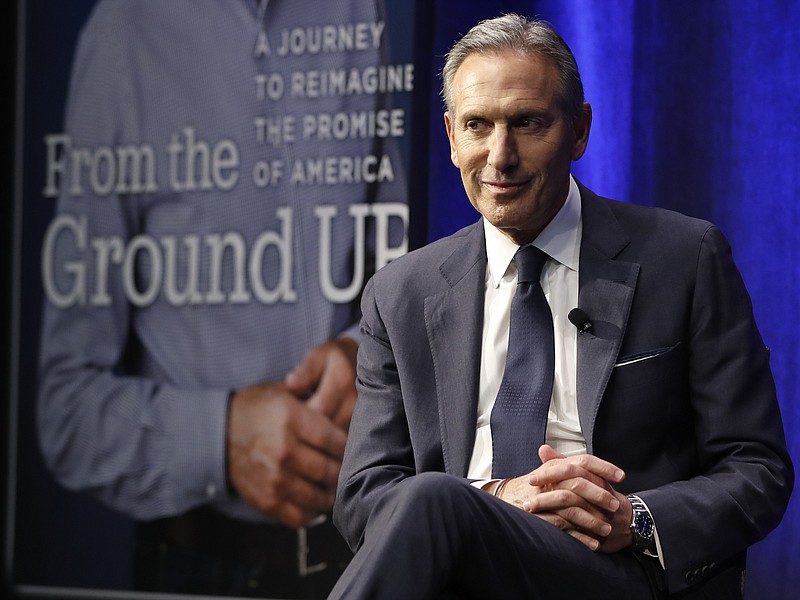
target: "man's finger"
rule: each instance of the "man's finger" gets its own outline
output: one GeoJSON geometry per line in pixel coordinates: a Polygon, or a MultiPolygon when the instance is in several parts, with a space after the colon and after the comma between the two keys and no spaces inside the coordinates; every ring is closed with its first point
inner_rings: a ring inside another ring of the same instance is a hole
{"type": "Polygon", "coordinates": [[[570,523],[571,528],[579,529],[600,537],[604,537],[611,533],[611,525],[608,521],[606,515],[596,507],[581,498],[568,490],[556,490],[549,492],[544,492],[536,495],[523,504],[523,508],[535,514],[544,513],[553,513],[570,523]]]}
{"type": "Polygon", "coordinates": [[[284,382],[292,392],[308,398],[307,402],[310,407],[335,420],[338,425],[349,425],[349,418],[355,398],[355,358],[357,350],[357,343],[347,337],[330,341],[311,350],[295,368],[287,374],[284,382]],[[341,417],[338,413],[345,407],[341,417]]]}
{"type": "Polygon", "coordinates": [[[597,551],[600,545],[599,541],[592,537],[580,531],[571,529],[565,531],[567,533],[582,543],[588,548],[593,551],[597,551]]]}
{"type": "Polygon", "coordinates": [[[327,417],[312,410],[308,410],[304,407],[296,422],[294,433],[300,441],[326,453],[331,456],[339,459],[343,458],[347,434],[327,417]]]}
{"type": "MultiPolygon", "coordinates": [[[[624,471],[615,465],[596,456],[587,454],[581,454],[568,457],[550,458],[530,474],[529,481],[532,485],[544,485],[557,482],[566,479],[581,477],[591,480],[596,478],[596,482],[618,483],[624,480],[625,475],[624,471]]],[[[539,454],[547,456],[550,454],[545,450],[541,450],[539,454]]]]}
{"type": "Polygon", "coordinates": [[[287,469],[315,485],[332,488],[336,486],[341,465],[341,458],[335,458],[308,445],[300,444],[288,459],[287,469]]]}
{"type": "Polygon", "coordinates": [[[324,488],[314,484],[300,477],[294,477],[289,479],[284,487],[281,491],[281,496],[283,501],[294,505],[306,513],[314,515],[331,510],[335,497],[335,493],[332,487],[324,488]]]}
{"type": "Polygon", "coordinates": [[[302,361],[286,374],[284,381],[285,385],[294,393],[303,396],[308,395],[318,383],[321,378],[324,371],[325,363],[325,354],[318,348],[314,348],[306,353],[302,361]]]}

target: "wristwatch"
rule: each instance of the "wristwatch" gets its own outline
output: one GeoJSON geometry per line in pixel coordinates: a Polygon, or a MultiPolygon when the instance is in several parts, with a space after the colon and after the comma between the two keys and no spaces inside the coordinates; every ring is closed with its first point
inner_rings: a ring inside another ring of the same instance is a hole
{"type": "Polygon", "coordinates": [[[633,514],[630,528],[633,539],[633,546],[634,550],[640,553],[652,556],[657,556],[654,532],[655,530],[654,522],[648,509],[639,497],[634,495],[629,495],[628,498],[631,503],[633,514]]]}

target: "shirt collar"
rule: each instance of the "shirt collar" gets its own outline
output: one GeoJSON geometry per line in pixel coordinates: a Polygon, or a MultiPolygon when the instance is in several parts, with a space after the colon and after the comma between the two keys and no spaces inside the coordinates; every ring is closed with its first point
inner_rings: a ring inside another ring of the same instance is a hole
{"type": "MultiPolygon", "coordinates": [[[[567,198],[561,209],[534,241],[533,245],[544,251],[552,258],[572,270],[577,272],[579,261],[579,246],[581,223],[581,207],[580,194],[575,180],[570,175],[570,184],[567,198]]],[[[511,241],[508,237],[484,218],[483,220],[485,233],[489,280],[490,285],[497,287],[505,274],[519,246],[511,241]]]]}

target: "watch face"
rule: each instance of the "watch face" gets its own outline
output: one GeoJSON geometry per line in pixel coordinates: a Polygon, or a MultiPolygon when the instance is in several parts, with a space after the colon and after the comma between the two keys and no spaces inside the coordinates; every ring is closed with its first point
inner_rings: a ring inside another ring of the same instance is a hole
{"type": "Polygon", "coordinates": [[[645,512],[637,512],[635,518],[634,525],[637,532],[642,538],[649,539],[653,534],[653,522],[650,516],[645,512]]]}

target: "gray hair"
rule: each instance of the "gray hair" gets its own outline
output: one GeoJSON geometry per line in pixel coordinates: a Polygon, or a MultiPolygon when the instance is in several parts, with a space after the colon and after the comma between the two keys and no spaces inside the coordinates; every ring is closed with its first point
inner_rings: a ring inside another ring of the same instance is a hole
{"type": "Polygon", "coordinates": [[[580,117],[584,100],[583,86],[575,59],[569,47],[549,23],[539,20],[530,20],[517,14],[512,13],[480,22],[454,44],[445,57],[445,64],[442,71],[442,87],[441,94],[447,110],[453,113],[454,103],[452,86],[456,72],[467,57],[473,54],[494,55],[507,51],[539,55],[548,59],[557,67],[561,84],[561,104],[567,118],[573,122],[580,117]]]}

